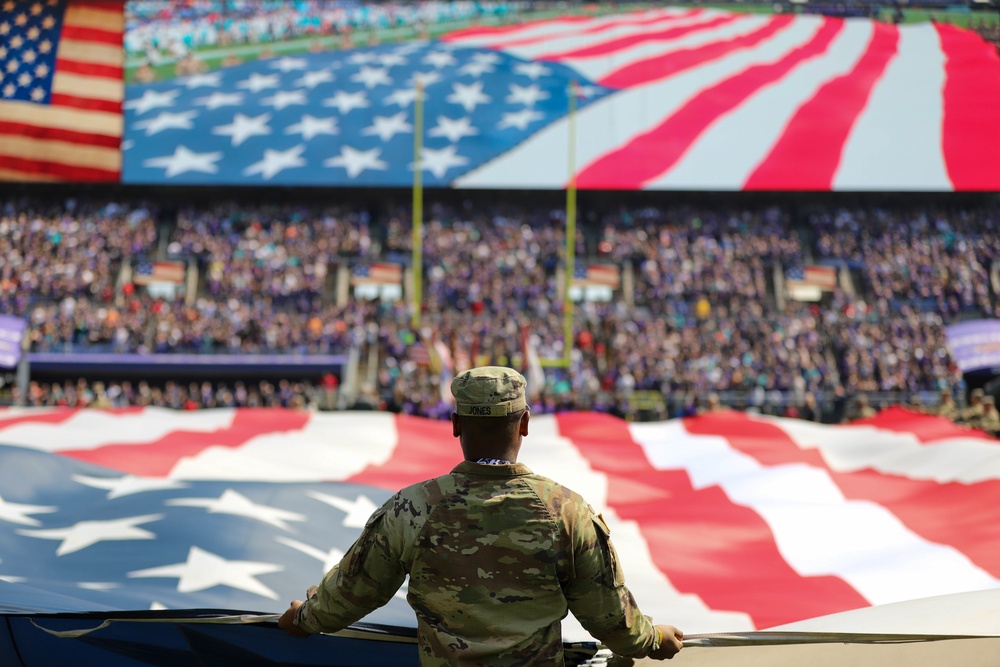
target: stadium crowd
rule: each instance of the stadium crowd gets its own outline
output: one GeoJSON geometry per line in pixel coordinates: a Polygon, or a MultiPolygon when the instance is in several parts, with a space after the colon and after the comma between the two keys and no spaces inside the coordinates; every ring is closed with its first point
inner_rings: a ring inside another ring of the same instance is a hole
{"type": "MultiPolygon", "coordinates": [[[[412,228],[406,208],[291,204],[263,206],[224,202],[184,208],[164,225],[155,205],[74,201],[58,205],[11,199],[0,206],[0,240],[7,260],[0,271],[0,312],[27,318],[31,351],[338,354],[355,347],[367,362],[363,395],[345,402],[438,417],[448,414],[445,382],[450,369],[481,363],[509,364],[538,374],[533,359],[568,359],[568,365],[544,369],[544,388],[535,398],[537,410],[592,409],[632,415],[636,396],[662,396],[662,417],[697,412],[698,402],[715,393],[727,404],[778,414],[802,415],[811,400],[826,406],[815,418],[844,418],[860,407],[852,397],[887,394],[896,402],[960,387],[961,375],[945,344],[943,325],[966,316],[999,317],[1000,307],[990,276],[1000,258],[996,208],[934,211],[871,207],[818,209],[796,219],[781,207],[645,206],[582,210],[577,238],[577,262],[607,262],[622,267],[622,287],[611,301],[585,301],[574,305],[572,349],[563,350],[563,211],[547,207],[463,203],[428,207],[423,246],[423,310],[417,327],[405,302],[353,297],[335,270],[358,263],[406,261],[411,254],[412,228]],[[777,282],[786,269],[817,261],[842,265],[854,279],[813,304],[782,299],[777,282]],[[128,281],[122,267],[159,254],[192,263],[198,268],[196,289],[165,297],[128,281]]],[[[184,407],[273,404],[272,393],[247,379],[241,392],[231,385],[197,391],[107,383],[85,402],[133,403],[184,407]]],[[[79,404],[86,392],[51,383],[35,385],[25,401],[43,404],[79,404]]],[[[318,379],[286,382],[297,406],[336,407],[318,379]]]]}

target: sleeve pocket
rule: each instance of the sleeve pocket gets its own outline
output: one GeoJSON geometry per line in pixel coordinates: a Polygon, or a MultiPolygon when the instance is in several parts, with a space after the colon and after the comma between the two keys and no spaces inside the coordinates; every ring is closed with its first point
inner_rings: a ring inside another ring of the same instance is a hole
{"type": "Polygon", "coordinates": [[[624,575],[620,564],[618,555],[610,539],[610,530],[601,515],[597,514],[593,516],[593,521],[597,535],[599,546],[604,555],[607,566],[611,573],[611,577],[609,583],[618,586],[624,585],[624,575]]]}

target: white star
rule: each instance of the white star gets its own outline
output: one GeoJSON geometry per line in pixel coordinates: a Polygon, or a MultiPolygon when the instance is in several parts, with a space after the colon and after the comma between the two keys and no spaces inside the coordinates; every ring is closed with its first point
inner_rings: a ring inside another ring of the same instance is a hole
{"type": "Polygon", "coordinates": [[[212,130],[212,134],[231,136],[232,146],[239,146],[247,139],[253,136],[262,136],[271,134],[271,130],[267,123],[271,119],[271,115],[267,113],[252,118],[236,112],[232,124],[217,126],[212,130]]]}
{"type": "Polygon", "coordinates": [[[320,134],[335,135],[339,133],[337,126],[337,121],[335,117],[320,118],[314,117],[308,114],[304,114],[299,123],[289,126],[285,131],[286,134],[301,134],[306,141],[310,140],[320,134]]]}
{"type": "Polygon", "coordinates": [[[264,179],[269,179],[286,169],[305,166],[307,161],[300,156],[305,151],[305,145],[301,144],[284,151],[265,149],[264,156],[260,161],[251,165],[242,171],[243,175],[261,174],[264,179]]]}
{"type": "Polygon", "coordinates": [[[162,490],[187,487],[187,484],[174,480],[164,478],[144,477],[128,475],[118,478],[92,477],[81,475],[73,475],[74,481],[95,488],[108,490],[107,500],[138,493],[157,490],[162,490]]]}
{"type": "Polygon", "coordinates": [[[369,90],[379,85],[388,85],[392,83],[387,70],[383,68],[375,68],[364,66],[355,74],[351,77],[351,81],[360,82],[369,90]]]}
{"type": "Polygon", "coordinates": [[[274,96],[262,99],[261,104],[266,105],[273,106],[276,110],[280,110],[292,105],[305,105],[307,101],[305,92],[301,90],[295,90],[291,91],[277,91],[274,96]]]}
{"type": "Polygon", "coordinates": [[[203,86],[213,87],[217,87],[221,85],[221,72],[211,72],[207,73],[199,73],[180,79],[188,90],[203,86]]]}
{"type": "Polygon", "coordinates": [[[462,166],[468,164],[468,159],[462,156],[456,154],[456,147],[452,145],[439,150],[432,149],[424,147],[421,153],[421,166],[422,170],[429,171],[437,178],[442,178],[449,169],[456,166],[462,166]]]}
{"type": "Polygon", "coordinates": [[[375,54],[370,52],[357,52],[348,58],[348,63],[363,65],[373,62],[379,58],[375,54]]]}
{"type": "Polygon", "coordinates": [[[166,501],[167,506],[203,507],[210,513],[230,514],[259,520],[285,530],[290,530],[285,521],[305,521],[306,517],[300,514],[265,505],[258,504],[233,489],[226,489],[219,498],[177,498],[166,501]]]}
{"type": "Polygon", "coordinates": [[[471,113],[480,104],[489,103],[492,99],[483,93],[483,83],[478,81],[468,85],[457,82],[453,84],[453,93],[446,98],[447,101],[463,106],[467,113],[471,113]]]}
{"type": "Polygon", "coordinates": [[[525,87],[520,86],[512,83],[509,87],[510,93],[504,100],[511,104],[522,104],[529,107],[534,106],[537,101],[549,98],[549,94],[541,89],[536,83],[525,87]]]}
{"type": "Polygon", "coordinates": [[[141,524],[162,519],[164,515],[156,514],[101,521],[82,521],[68,527],[55,529],[17,530],[20,534],[42,539],[58,539],[62,541],[55,554],[60,556],[78,551],[103,541],[155,539],[155,533],[136,527],[141,524]]]}
{"type": "Polygon", "coordinates": [[[247,89],[254,93],[258,93],[262,90],[269,88],[276,88],[279,84],[280,79],[278,74],[262,75],[254,71],[249,78],[238,83],[236,87],[247,89]]]}
{"type": "Polygon", "coordinates": [[[164,111],[160,113],[157,117],[134,123],[133,127],[146,130],[146,137],[168,129],[191,129],[193,126],[192,119],[198,115],[197,111],[192,110],[187,112],[175,113],[164,111]]]}
{"type": "Polygon", "coordinates": [[[112,582],[78,582],[76,586],[84,590],[103,591],[113,590],[120,587],[120,584],[112,582]]]}
{"type": "Polygon", "coordinates": [[[535,80],[541,76],[547,75],[551,73],[551,70],[540,63],[536,62],[529,62],[515,65],[514,70],[516,73],[524,75],[533,80],[535,80]]]}
{"type": "Polygon", "coordinates": [[[270,67],[285,73],[297,70],[305,70],[308,66],[308,60],[301,58],[293,58],[285,56],[270,64],[270,67]]]}
{"type": "Polygon", "coordinates": [[[219,91],[214,91],[210,96],[198,98],[194,100],[194,104],[201,104],[212,110],[225,106],[239,106],[243,104],[244,100],[244,93],[227,93],[219,91]]]}
{"type": "Polygon", "coordinates": [[[505,113],[497,126],[499,130],[511,127],[515,127],[521,130],[525,130],[528,124],[544,118],[544,114],[532,109],[525,109],[518,112],[505,113]]]}
{"type": "Polygon", "coordinates": [[[586,85],[586,86],[577,85],[576,90],[578,96],[584,98],[588,98],[592,97],[601,91],[598,87],[586,85]]]}
{"type": "Polygon", "coordinates": [[[180,91],[176,88],[162,93],[152,90],[146,90],[141,98],[129,100],[123,105],[127,109],[134,109],[137,115],[141,115],[152,109],[162,107],[172,107],[180,91]]]}
{"type": "Polygon", "coordinates": [[[331,167],[341,167],[345,168],[349,177],[354,178],[359,174],[368,169],[377,170],[386,170],[389,165],[380,159],[381,149],[377,147],[367,151],[361,151],[345,145],[341,147],[341,152],[340,156],[330,158],[324,161],[324,166],[331,167]]]}
{"type": "Polygon", "coordinates": [[[474,62],[495,65],[501,63],[501,58],[498,54],[490,52],[481,52],[473,55],[471,59],[474,62]]]}
{"type": "Polygon", "coordinates": [[[335,78],[333,74],[328,70],[324,69],[305,73],[301,78],[294,82],[297,86],[305,87],[312,89],[321,83],[332,82],[335,78]]]}
{"type": "Polygon", "coordinates": [[[478,134],[478,130],[471,126],[471,119],[467,117],[457,119],[453,119],[442,116],[437,116],[437,125],[428,132],[428,135],[434,137],[443,136],[448,138],[450,142],[454,143],[466,136],[472,136],[478,134]]]}
{"type": "Polygon", "coordinates": [[[218,167],[214,164],[224,156],[221,152],[201,153],[196,153],[179,144],[172,155],[147,159],[142,162],[144,167],[162,167],[166,169],[165,176],[169,178],[190,171],[194,171],[213,174],[218,172],[218,167]]]}
{"type": "Polygon", "coordinates": [[[436,69],[440,69],[444,67],[457,64],[454,56],[450,53],[446,51],[432,51],[425,56],[421,61],[421,62],[432,65],[436,69]]]}
{"type": "Polygon", "coordinates": [[[381,65],[388,68],[391,67],[406,64],[407,60],[404,56],[398,53],[387,53],[379,56],[376,59],[381,65]]]}
{"type": "Polygon", "coordinates": [[[391,104],[395,104],[400,107],[404,107],[408,106],[414,102],[417,93],[415,88],[402,88],[396,90],[391,94],[383,99],[383,104],[387,105],[391,104]]]}
{"type": "Polygon", "coordinates": [[[344,552],[335,547],[325,552],[320,549],[293,539],[282,536],[279,536],[274,539],[280,543],[297,550],[318,560],[322,563],[321,572],[325,573],[340,562],[344,555],[344,552]]]}
{"type": "Polygon", "coordinates": [[[488,63],[480,62],[470,62],[459,68],[459,73],[465,75],[470,75],[477,78],[481,77],[485,73],[490,73],[495,70],[494,66],[488,63]]]}
{"type": "Polygon", "coordinates": [[[425,89],[430,86],[442,80],[441,75],[435,71],[429,72],[415,72],[413,76],[410,80],[410,85],[416,86],[419,82],[425,89]]]}
{"type": "Polygon", "coordinates": [[[0,495],[0,521],[7,521],[7,522],[33,526],[41,525],[41,522],[28,516],[30,514],[49,513],[57,511],[58,508],[53,506],[41,506],[26,504],[22,504],[5,501],[0,495]]]}
{"type": "Polygon", "coordinates": [[[342,523],[343,527],[363,528],[377,507],[366,495],[361,494],[353,501],[319,492],[307,492],[309,496],[346,513],[342,523]]]}
{"type": "Polygon", "coordinates": [[[362,134],[369,136],[376,135],[384,142],[389,140],[398,133],[411,132],[413,128],[406,120],[406,112],[400,112],[390,117],[378,116],[374,117],[373,124],[362,130],[362,134]]]}
{"type": "Polygon", "coordinates": [[[255,576],[283,571],[283,567],[269,563],[249,561],[229,560],[195,546],[191,546],[186,562],[134,571],[127,574],[131,578],[170,577],[178,578],[177,591],[183,593],[195,592],[221,585],[259,595],[274,600],[278,599],[278,594],[257,580],[255,576]]]}
{"type": "Polygon", "coordinates": [[[358,108],[367,108],[369,105],[366,94],[362,91],[351,93],[342,90],[338,90],[334,96],[324,101],[323,105],[329,107],[335,107],[339,110],[341,115],[345,115],[352,110],[358,108]]]}

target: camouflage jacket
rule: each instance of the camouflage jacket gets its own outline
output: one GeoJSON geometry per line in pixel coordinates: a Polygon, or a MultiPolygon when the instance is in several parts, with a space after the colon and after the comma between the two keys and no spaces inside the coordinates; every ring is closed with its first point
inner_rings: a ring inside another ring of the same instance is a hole
{"type": "Polygon", "coordinates": [[[488,465],[463,462],[447,475],[404,488],[372,515],[361,535],[342,560],[325,577],[316,596],[301,606],[296,623],[311,632],[340,630],[387,602],[409,575],[408,601],[416,613],[421,665],[563,665],[560,621],[570,610],[592,635],[620,655],[643,657],[653,650],[654,631],[650,620],[641,614],[627,587],[606,525],[581,496],[548,478],[533,474],[524,464],[488,465]]]}

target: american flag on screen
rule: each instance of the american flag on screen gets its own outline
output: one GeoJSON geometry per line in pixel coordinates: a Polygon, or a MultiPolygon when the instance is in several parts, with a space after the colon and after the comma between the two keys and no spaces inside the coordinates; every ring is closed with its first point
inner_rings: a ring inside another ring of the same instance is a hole
{"type": "Polygon", "coordinates": [[[594,264],[592,265],[576,265],[574,268],[574,277],[571,283],[575,286],[587,287],[594,286],[607,287],[613,289],[618,289],[620,282],[620,267],[613,265],[602,265],[594,264]]]}
{"type": "Polygon", "coordinates": [[[413,178],[416,80],[423,81],[425,98],[424,146],[421,161],[425,185],[435,187],[558,189],[569,184],[570,92],[576,83],[575,175],[577,187],[589,189],[830,190],[1000,190],[1000,60],[995,49],[970,30],[928,23],[898,26],[864,19],[734,13],[702,8],[658,8],[600,17],[566,17],[511,26],[474,28],[448,34],[438,41],[388,45],[259,61],[178,80],[127,87],[125,181],[137,183],[203,183],[409,186],[413,178]]]}
{"type": "Polygon", "coordinates": [[[351,280],[352,284],[378,284],[401,285],[403,276],[403,270],[401,265],[389,263],[374,263],[372,264],[358,264],[353,267],[351,280]]]}
{"type": "Polygon", "coordinates": [[[0,180],[37,181],[119,181],[121,169],[122,103],[124,95],[122,33],[124,24],[123,0],[0,0],[0,180]]]}
{"type": "Polygon", "coordinates": [[[804,267],[793,267],[787,270],[786,276],[788,287],[793,289],[801,287],[814,288],[825,291],[834,291],[837,286],[837,268],[828,266],[806,266],[804,267]]]}
{"type": "MultiPolygon", "coordinates": [[[[892,408],[867,421],[837,426],[727,412],[667,422],[631,423],[595,412],[534,416],[518,460],[582,493],[607,520],[629,585],[644,612],[693,633],[759,629],[866,606],[1000,586],[1000,442],[937,418],[892,408]]],[[[0,578],[9,584],[59,593],[80,607],[131,609],[207,607],[279,612],[339,558],[359,532],[371,510],[402,486],[448,472],[461,457],[449,423],[376,412],[312,413],[283,410],[5,410],[0,418],[0,578]]],[[[415,623],[402,597],[397,597],[372,620],[405,625],[415,623]]]]}

